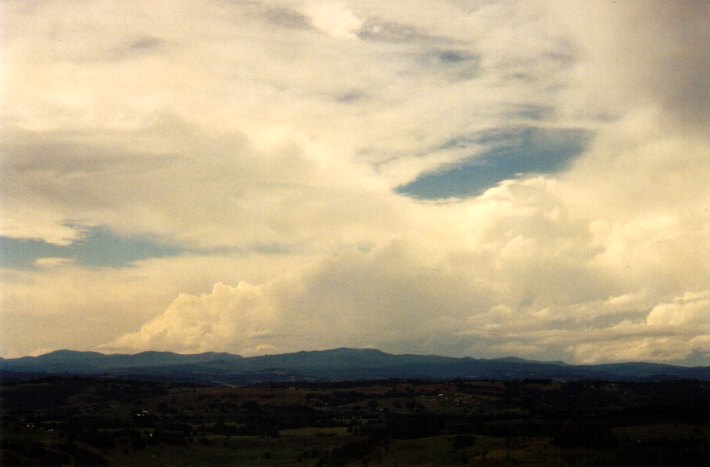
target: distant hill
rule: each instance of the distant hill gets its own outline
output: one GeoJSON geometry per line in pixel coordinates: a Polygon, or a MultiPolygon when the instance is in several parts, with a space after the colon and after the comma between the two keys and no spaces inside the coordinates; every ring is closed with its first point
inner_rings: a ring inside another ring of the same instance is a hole
{"type": "Polygon", "coordinates": [[[178,354],[169,352],[144,352],[136,354],[110,354],[62,350],[35,357],[0,359],[0,374],[4,379],[30,377],[41,375],[75,375],[138,378],[220,385],[241,385],[267,382],[396,379],[495,379],[500,380],[531,379],[587,380],[591,379],[629,381],[683,379],[710,380],[710,367],[684,367],[640,362],[594,365],[570,365],[559,362],[540,362],[511,357],[492,359],[455,358],[432,355],[393,355],[374,349],[337,348],[323,351],[310,351],[253,357],[246,357],[225,353],[178,354]]]}

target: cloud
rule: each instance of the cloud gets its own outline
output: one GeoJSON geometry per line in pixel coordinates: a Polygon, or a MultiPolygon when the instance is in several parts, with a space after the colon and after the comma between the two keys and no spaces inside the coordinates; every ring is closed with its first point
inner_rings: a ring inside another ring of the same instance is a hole
{"type": "MultiPolygon", "coordinates": [[[[183,268],[167,276],[165,268],[116,274],[121,281],[78,270],[63,272],[64,281],[47,286],[43,296],[30,299],[35,289],[26,278],[9,288],[9,308],[27,309],[30,302],[39,310],[56,307],[56,297],[62,295],[60,316],[72,309],[114,309],[135,302],[140,312],[119,324],[115,316],[102,318],[114,323],[116,331],[104,332],[103,349],[137,351],[152,348],[192,351],[216,349],[249,354],[346,345],[375,345],[388,350],[495,356],[517,351],[527,357],[576,360],[580,362],[617,361],[627,358],[672,361],[703,355],[708,328],[675,323],[699,323],[704,298],[692,290],[706,290],[710,249],[702,161],[703,145],[672,134],[656,135],[657,115],[623,120],[599,133],[589,150],[569,170],[557,176],[538,176],[506,181],[475,198],[444,204],[429,204],[397,199],[401,209],[392,217],[381,212],[388,205],[368,205],[361,216],[382,214],[380,235],[373,235],[372,227],[351,237],[344,237],[346,223],[321,224],[310,230],[339,235],[328,249],[305,252],[311,259],[288,268],[289,254],[265,258],[260,274],[241,286],[210,286],[231,275],[225,267],[208,275],[200,271],[212,267],[217,258],[187,259],[183,268]],[[186,284],[188,272],[200,280],[166,307],[153,300],[153,309],[139,302],[157,292],[142,289],[145,279],[132,282],[136,276],[169,283],[160,286],[163,303],[170,302],[186,284]],[[70,300],[66,293],[78,283],[94,283],[85,295],[70,300]],[[667,159],[665,154],[682,154],[683,162],[667,159]],[[119,294],[114,284],[132,284],[119,294]],[[652,183],[668,176],[669,185],[652,183]],[[95,296],[106,296],[106,303],[97,303],[95,296]],[[625,169],[617,181],[617,166],[625,169]]],[[[347,210],[347,222],[357,207],[337,204],[347,210]]],[[[232,268],[242,260],[231,259],[232,268]]]]}
{"type": "Polygon", "coordinates": [[[297,350],[306,346],[322,348],[345,343],[361,345],[364,340],[384,346],[394,340],[408,341],[426,336],[436,327],[442,327],[442,317],[431,313],[436,310],[455,316],[464,312],[466,305],[478,302],[475,298],[466,296],[467,281],[438,270],[431,264],[422,263],[409,246],[397,241],[376,250],[347,249],[318,263],[255,286],[243,283],[235,287],[217,284],[209,294],[180,296],[160,315],[141,327],[140,331],[126,334],[105,345],[107,349],[134,350],[142,348],[178,348],[185,351],[217,349],[250,353],[266,345],[272,350],[297,350]]]}
{"type": "Polygon", "coordinates": [[[306,6],[306,13],[309,17],[313,26],[322,31],[337,39],[357,39],[357,33],[362,26],[363,21],[356,16],[344,3],[332,2],[312,2],[306,6]]]}
{"type": "Polygon", "coordinates": [[[59,257],[45,257],[43,258],[39,258],[34,261],[34,264],[40,267],[45,268],[52,268],[65,266],[73,262],[71,258],[59,257]]]}
{"type": "MultiPolygon", "coordinates": [[[[235,288],[218,282],[209,294],[203,294],[198,297],[183,294],[176,298],[163,314],[141,326],[140,331],[122,336],[103,348],[116,348],[172,350],[186,352],[199,352],[215,349],[225,349],[271,333],[272,312],[261,290],[245,282],[241,282],[235,288]]],[[[251,353],[249,349],[239,348],[240,353],[251,353]]]]}
{"type": "MultiPolygon", "coordinates": [[[[354,180],[338,176],[339,162],[318,162],[295,146],[280,146],[263,153],[238,133],[212,135],[168,117],[143,130],[121,134],[134,142],[128,149],[108,133],[82,133],[58,136],[37,141],[29,133],[18,131],[6,148],[14,157],[5,160],[7,198],[3,201],[9,212],[21,212],[21,205],[32,205],[33,223],[16,225],[11,215],[2,221],[3,234],[10,237],[35,238],[65,245],[69,240],[55,240],[56,232],[73,231],[65,226],[70,222],[86,231],[98,224],[123,235],[145,235],[160,238],[169,243],[201,248],[239,246],[258,244],[292,244],[315,241],[333,232],[332,224],[339,225],[341,237],[367,220],[374,228],[378,221],[375,216],[385,214],[389,208],[378,199],[379,186],[367,187],[367,180],[354,180]],[[43,223],[46,227],[44,236],[38,235],[32,226],[43,223]],[[324,193],[331,193],[332,199],[324,203],[324,193]]],[[[388,221],[397,218],[392,207],[388,221]]]]}
{"type": "Polygon", "coordinates": [[[198,350],[217,349],[251,354],[345,345],[375,345],[387,350],[492,356],[519,353],[526,357],[594,362],[630,358],[707,363],[706,291],[710,288],[710,234],[706,70],[703,42],[708,7],[697,2],[435,2],[171,2],[138,3],[10,2],[5,9],[4,89],[0,232],[6,245],[40,246],[32,258],[56,258],[73,248],[103,249],[92,235],[101,231],[116,248],[110,268],[80,260],[57,267],[22,268],[16,263],[2,263],[2,354],[27,353],[38,347],[198,350]],[[493,149],[504,144],[485,135],[510,135],[533,128],[546,138],[524,140],[543,159],[561,145],[550,135],[589,135],[565,164],[528,166],[493,149]],[[429,177],[435,197],[415,199],[396,189],[429,177]],[[470,190],[478,161],[507,168],[470,190]],[[458,199],[441,199],[451,193],[449,168],[466,166],[458,199]],[[151,243],[148,253],[130,256],[136,238],[151,243]]]}
{"type": "Polygon", "coordinates": [[[699,362],[705,361],[710,351],[710,340],[707,335],[694,337],[689,342],[682,338],[674,337],[662,337],[605,341],[589,344],[580,344],[575,347],[575,359],[580,363],[589,364],[603,362],[652,361],[663,362],[683,362],[692,357],[699,355],[704,358],[699,362]]]}
{"type": "Polygon", "coordinates": [[[707,126],[707,109],[710,104],[710,94],[703,83],[707,74],[708,58],[702,54],[703,47],[698,45],[708,41],[705,24],[710,16],[710,8],[707,3],[690,0],[671,2],[653,0],[622,2],[597,2],[593,5],[583,2],[548,2],[546,6],[553,16],[563,19],[558,26],[572,32],[585,59],[577,62],[575,74],[586,93],[567,96],[578,103],[580,98],[586,102],[589,109],[619,115],[639,105],[656,105],[662,108],[669,122],[698,131],[707,126]]]}
{"type": "Polygon", "coordinates": [[[710,324],[710,291],[699,292],[701,293],[689,292],[680,297],[676,297],[673,302],[660,304],[652,309],[646,319],[646,323],[651,326],[703,325],[707,328],[710,324]]]}
{"type": "Polygon", "coordinates": [[[710,290],[699,292],[687,292],[680,296],[674,297],[671,301],[660,303],[652,308],[646,317],[644,322],[635,324],[636,334],[644,337],[625,340],[608,340],[602,345],[581,344],[575,347],[575,353],[578,360],[586,362],[636,360],[681,361],[700,356],[706,358],[710,351],[710,290]]]}
{"type": "Polygon", "coordinates": [[[0,269],[2,292],[0,296],[0,355],[25,355],[37,347],[37,342],[42,342],[44,347],[55,349],[67,348],[91,350],[122,335],[137,331],[141,326],[162,313],[180,293],[198,295],[212,290],[214,284],[221,281],[237,284],[241,281],[257,284],[268,282],[274,275],[274,263],[283,271],[300,271],[310,259],[306,256],[297,254],[279,255],[250,252],[220,252],[211,254],[185,254],[178,256],[140,260],[129,267],[115,268],[81,266],[76,263],[67,264],[60,268],[0,269]]]}
{"type": "MultiPolygon", "coordinates": [[[[426,236],[410,235],[372,249],[346,249],[313,265],[263,285],[271,311],[273,335],[264,337],[278,351],[296,350],[305,346],[320,348],[346,343],[353,345],[374,345],[391,350],[486,355],[509,354],[513,348],[535,358],[564,357],[587,363],[633,357],[667,361],[694,356],[708,330],[705,326],[672,326],[673,321],[659,322],[661,315],[688,323],[689,309],[699,318],[707,297],[690,293],[667,304],[668,293],[694,284],[683,280],[690,276],[705,277],[706,262],[698,260],[696,270],[676,269],[677,275],[664,273],[665,288],[647,281],[649,275],[669,271],[677,259],[673,252],[657,253],[653,263],[643,265],[644,273],[594,261],[605,246],[598,244],[589,226],[598,221],[576,215],[560,196],[564,191],[559,182],[538,178],[508,182],[465,204],[467,211],[462,218],[461,205],[430,206],[439,213],[449,211],[453,219],[437,218],[438,226],[427,224],[426,236]],[[695,347],[684,346],[690,340],[695,347]],[[623,351],[626,342],[631,350],[623,351]]],[[[226,350],[252,349],[265,341],[234,333],[234,341],[213,341],[206,336],[199,342],[226,350]]],[[[159,318],[181,323],[168,310],[159,318]]],[[[155,326],[155,332],[162,333],[165,326],[155,326]]]]}

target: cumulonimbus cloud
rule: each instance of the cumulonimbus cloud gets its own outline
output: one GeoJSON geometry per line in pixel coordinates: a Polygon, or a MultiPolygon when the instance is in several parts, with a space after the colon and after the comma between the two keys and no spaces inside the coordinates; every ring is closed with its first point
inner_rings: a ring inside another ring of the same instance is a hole
{"type": "Polygon", "coordinates": [[[707,7],[700,2],[470,2],[368,2],[154,3],[149,6],[103,2],[80,4],[62,1],[30,5],[11,1],[6,8],[6,125],[3,130],[1,235],[15,239],[78,246],[91,229],[100,227],[118,236],[147,235],[181,253],[169,258],[139,261],[115,270],[87,267],[68,260],[38,259],[33,270],[3,269],[3,327],[32,332],[5,332],[3,352],[27,353],[38,347],[85,346],[127,350],[225,350],[245,353],[347,345],[376,345],[389,350],[485,355],[515,353],[538,358],[563,358],[585,362],[630,359],[707,361],[709,331],[705,317],[710,261],[709,166],[706,126],[708,107],[705,46],[707,7]],[[584,152],[559,174],[519,174],[472,198],[420,201],[395,193],[395,188],[425,173],[473,162],[488,148],[482,134],[512,128],[582,128],[592,136],[584,152]],[[51,316],[54,336],[42,334],[51,316]]]}

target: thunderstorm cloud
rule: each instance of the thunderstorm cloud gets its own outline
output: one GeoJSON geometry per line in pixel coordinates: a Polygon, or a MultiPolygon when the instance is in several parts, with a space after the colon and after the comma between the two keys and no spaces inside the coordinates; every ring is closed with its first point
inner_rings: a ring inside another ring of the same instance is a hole
{"type": "Polygon", "coordinates": [[[387,351],[487,357],[508,355],[583,363],[640,360],[710,365],[710,89],[707,85],[710,6],[698,1],[431,1],[309,0],[109,2],[100,0],[36,2],[9,0],[2,5],[2,113],[0,169],[0,356],[9,357],[62,348],[130,352],[152,349],[182,352],[227,351],[247,355],[344,346],[373,346],[387,351]]]}

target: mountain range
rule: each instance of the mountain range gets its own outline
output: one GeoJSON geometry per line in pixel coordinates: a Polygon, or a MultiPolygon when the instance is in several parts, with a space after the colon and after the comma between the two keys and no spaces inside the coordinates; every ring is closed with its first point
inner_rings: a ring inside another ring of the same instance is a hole
{"type": "Polygon", "coordinates": [[[590,365],[571,365],[560,362],[546,362],[526,360],[514,357],[490,359],[458,358],[433,355],[391,354],[374,349],[337,348],[337,349],[248,357],[225,353],[178,354],[169,352],[144,352],[136,354],[108,354],[61,350],[34,357],[0,359],[0,376],[3,380],[51,375],[133,378],[215,385],[241,385],[271,382],[312,382],[390,379],[489,379],[504,380],[527,379],[639,381],[679,379],[710,380],[710,367],[685,367],[662,364],[637,362],[590,365]]]}

